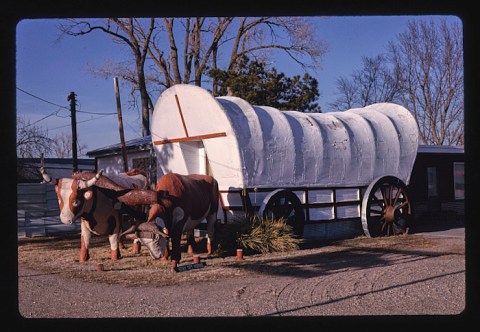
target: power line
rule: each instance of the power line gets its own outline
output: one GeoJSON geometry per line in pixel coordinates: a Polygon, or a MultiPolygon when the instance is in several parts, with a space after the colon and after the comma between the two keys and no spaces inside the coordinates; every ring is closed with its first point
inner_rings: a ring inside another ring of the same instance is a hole
{"type": "Polygon", "coordinates": [[[29,127],[43,120],[47,119],[47,118],[57,114],[60,111],[58,110],[56,111],[55,111],[36,121],[34,121],[34,122],[27,125],[24,127],[29,127]]]}
{"type": "Polygon", "coordinates": [[[115,115],[118,113],[107,113],[97,112],[93,112],[83,111],[77,110],[77,113],[94,114],[92,115],[115,115]]]}
{"type": "MultiPolygon", "coordinates": [[[[97,117],[92,118],[81,121],[77,121],[77,125],[78,124],[94,120],[102,118],[111,114],[104,114],[97,117]]],[[[55,127],[53,128],[49,128],[49,130],[54,130],[62,128],[70,127],[72,125],[70,124],[66,125],[64,125],[55,127]]]]}
{"type": "Polygon", "coordinates": [[[77,113],[81,113],[97,115],[116,115],[118,114],[114,112],[112,113],[108,113],[96,112],[82,111],[82,107],[81,103],[77,100],[77,105],[78,103],[79,107],[76,111],[77,113]]]}
{"type": "Polygon", "coordinates": [[[22,89],[18,87],[16,87],[16,89],[32,97],[42,101],[49,104],[62,108],[69,110],[69,107],[63,106],[52,102],[44,99],[33,94],[22,89]]]}
{"type": "MultiPolygon", "coordinates": [[[[60,105],[35,95],[25,90],[18,87],[16,87],[16,89],[32,97],[41,101],[60,108],[70,110],[70,108],[69,107],[60,105]]],[[[111,113],[94,112],[82,111],[78,110],[75,112],[80,113],[95,115],[100,115],[100,117],[98,117],[82,121],[77,122],[77,123],[81,123],[89,121],[109,115],[114,115],[118,114],[113,112],[111,113]]],[[[31,126],[50,117],[54,115],[60,117],[65,118],[70,116],[71,115],[65,116],[61,116],[57,113],[61,110],[57,110],[34,122],[28,125],[27,127],[31,126]]],[[[52,130],[62,128],[70,126],[71,125],[65,125],[57,127],[49,129],[52,130]]]]}

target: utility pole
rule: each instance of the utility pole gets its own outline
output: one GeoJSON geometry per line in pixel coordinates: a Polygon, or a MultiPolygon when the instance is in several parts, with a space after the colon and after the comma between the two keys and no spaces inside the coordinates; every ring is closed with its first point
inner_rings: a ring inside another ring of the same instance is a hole
{"type": "Polygon", "coordinates": [[[78,170],[77,148],[77,140],[76,119],[76,96],[74,92],[70,92],[69,96],[68,96],[67,100],[70,101],[71,122],[72,136],[72,160],[73,172],[79,171],[78,170]]]}
{"type": "Polygon", "coordinates": [[[117,111],[118,119],[118,123],[120,139],[120,143],[123,160],[124,168],[124,172],[128,172],[128,162],[125,143],[123,124],[121,106],[119,89],[118,84],[118,78],[114,76],[114,85],[116,100],[117,111]]]}

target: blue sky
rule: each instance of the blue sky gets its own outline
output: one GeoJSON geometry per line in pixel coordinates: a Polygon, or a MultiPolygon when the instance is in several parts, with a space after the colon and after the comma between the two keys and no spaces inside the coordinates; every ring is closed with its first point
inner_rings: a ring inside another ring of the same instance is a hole
{"type": "MultiPolygon", "coordinates": [[[[102,113],[116,113],[116,107],[112,80],[94,76],[85,69],[89,66],[101,65],[106,59],[119,60],[125,59],[128,55],[119,45],[113,43],[105,34],[97,33],[82,37],[67,37],[58,42],[57,38],[59,33],[56,27],[60,20],[21,20],[17,26],[17,87],[60,106],[68,106],[67,96],[72,91],[76,92],[80,111],[102,113]]],[[[362,56],[375,56],[385,51],[388,42],[395,39],[398,34],[405,31],[407,22],[414,19],[438,20],[441,16],[346,16],[342,17],[315,17],[316,32],[320,38],[328,44],[329,48],[322,62],[322,68],[308,73],[318,78],[320,95],[319,102],[323,110],[327,110],[327,104],[335,99],[335,80],[340,76],[348,76],[355,70],[361,68],[362,56]]],[[[53,113],[57,113],[37,123],[48,129],[51,137],[57,134],[70,132],[70,125],[69,111],[41,101],[17,90],[17,114],[26,116],[33,122],[53,113]]],[[[79,141],[88,146],[87,151],[119,142],[117,115],[102,116],[85,113],[77,113],[79,141]]],[[[141,136],[141,126],[140,113],[128,107],[128,89],[121,89],[121,95],[125,134],[127,140],[141,136]]],[[[290,76],[303,73],[301,69],[283,56],[278,55],[273,65],[277,70],[290,76]]],[[[460,20],[451,15],[448,20],[460,20]]],[[[158,95],[151,98],[155,101],[158,95]]]]}

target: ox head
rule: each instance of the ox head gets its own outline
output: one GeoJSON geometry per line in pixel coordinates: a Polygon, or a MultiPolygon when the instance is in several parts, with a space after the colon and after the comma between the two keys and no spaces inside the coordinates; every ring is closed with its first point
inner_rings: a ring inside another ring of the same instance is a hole
{"type": "Polygon", "coordinates": [[[158,226],[151,222],[143,222],[138,225],[134,225],[127,230],[123,232],[120,236],[125,235],[130,238],[138,238],[142,244],[147,247],[152,258],[158,259],[164,256],[168,243],[168,235],[160,230],[158,226]]]}
{"type": "Polygon", "coordinates": [[[88,189],[93,186],[100,177],[103,171],[101,169],[92,179],[88,180],[67,178],[53,179],[48,175],[43,167],[39,170],[42,176],[45,181],[54,185],[58,200],[60,209],[60,218],[63,224],[71,224],[80,216],[84,202],[93,199],[93,191],[88,189]]]}

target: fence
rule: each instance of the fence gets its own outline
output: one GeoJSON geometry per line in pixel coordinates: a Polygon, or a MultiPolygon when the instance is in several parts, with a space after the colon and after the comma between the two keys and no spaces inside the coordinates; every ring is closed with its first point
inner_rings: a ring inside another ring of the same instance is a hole
{"type": "Polygon", "coordinates": [[[69,226],[60,222],[59,215],[59,207],[57,197],[53,186],[48,184],[17,184],[17,231],[18,237],[23,237],[46,236],[61,233],[76,232],[80,231],[80,223],[75,223],[69,226]]]}

